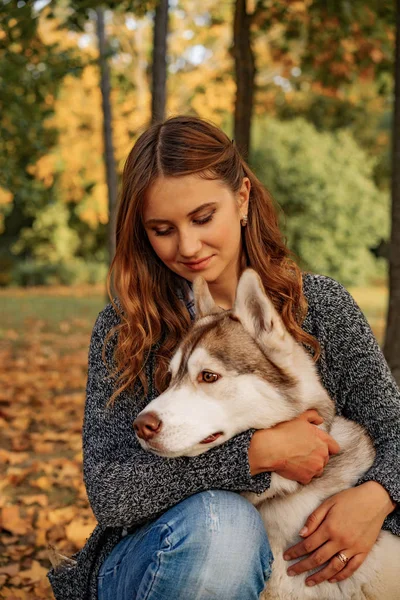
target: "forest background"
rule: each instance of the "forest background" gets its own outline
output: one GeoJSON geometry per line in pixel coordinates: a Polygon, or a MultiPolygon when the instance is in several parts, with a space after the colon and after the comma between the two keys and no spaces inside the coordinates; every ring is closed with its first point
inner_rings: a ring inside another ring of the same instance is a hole
{"type": "Polygon", "coordinates": [[[0,299],[3,317],[0,327],[1,380],[0,425],[5,435],[0,451],[0,530],[0,598],[52,598],[45,576],[48,567],[47,546],[51,542],[69,556],[83,545],[95,524],[86,496],[81,475],[81,430],[89,337],[95,318],[105,304],[104,282],[112,249],[109,235],[123,163],[138,136],[154,121],[179,114],[193,114],[209,119],[226,131],[278,203],[282,230],[303,268],[335,278],[349,288],[366,315],[381,345],[386,329],[393,190],[392,170],[395,86],[396,2],[384,0],[324,2],[320,0],[210,0],[112,1],[100,5],[90,0],[0,0],[0,299]]]}
{"type": "MultiPolygon", "coordinates": [[[[251,113],[251,143],[248,155],[249,163],[283,209],[282,226],[290,245],[304,267],[336,278],[348,286],[385,281],[388,264],[376,248],[388,239],[390,218],[390,153],[394,84],[392,71],[395,38],[394,9],[391,2],[341,3],[330,13],[323,10],[324,3],[263,1],[251,23],[252,48],[256,68],[251,113]]],[[[104,158],[103,119],[95,13],[88,1],[75,4],[66,0],[10,3],[2,0],[5,26],[0,36],[2,96],[0,161],[1,253],[1,284],[92,283],[103,281],[107,262],[108,193],[104,158]]],[[[234,3],[209,1],[170,1],[166,64],[167,76],[166,115],[195,114],[215,122],[234,138],[235,82],[233,36],[234,3]]],[[[116,9],[105,13],[111,86],[112,138],[117,171],[119,176],[130,148],[152,119],[152,71],[154,12],[140,8],[139,15],[125,12],[127,3],[119,2],[116,9]]]]}

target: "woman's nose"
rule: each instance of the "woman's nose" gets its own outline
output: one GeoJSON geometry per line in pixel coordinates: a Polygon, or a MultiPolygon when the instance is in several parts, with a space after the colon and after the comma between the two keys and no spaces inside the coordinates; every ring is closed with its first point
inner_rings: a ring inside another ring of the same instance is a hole
{"type": "Polygon", "coordinates": [[[201,254],[202,243],[194,234],[187,233],[179,236],[179,245],[178,252],[181,257],[185,259],[190,259],[194,257],[200,257],[197,255],[201,254]]]}

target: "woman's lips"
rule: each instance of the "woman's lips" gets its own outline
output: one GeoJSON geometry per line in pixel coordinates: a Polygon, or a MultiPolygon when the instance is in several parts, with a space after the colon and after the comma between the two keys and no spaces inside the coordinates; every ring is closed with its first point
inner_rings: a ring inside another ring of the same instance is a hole
{"type": "Polygon", "coordinates": [[[185,263],[183,263],[186,267],[192,270],[200,270],[206,268],[213,257],[214,255],[211,256],[205,259],[199,263],[195,264],[185,263]]]}

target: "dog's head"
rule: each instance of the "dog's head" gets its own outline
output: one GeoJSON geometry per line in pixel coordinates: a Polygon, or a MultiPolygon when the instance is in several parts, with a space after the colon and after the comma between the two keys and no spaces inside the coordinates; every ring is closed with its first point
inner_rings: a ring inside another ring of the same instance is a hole
{"type": "Polygon", "coordinates": [[[169,387],[140,413],[134,423],[136,434],[142,447],[164,457],[196,456],[250,428],[263,429],[293,418],[311,406],[304,406],[304,394],[316,395],[322,388],[311,358],[289,334],[272,302],[265,293],[260,277],[253,269],[246,269],[239,279],[233,309],[226,311],[217,307],[203,278],[198,276],[193,284],[196,318],[192,328],[181,342],[170,362],[171,379],[169,387]]]}

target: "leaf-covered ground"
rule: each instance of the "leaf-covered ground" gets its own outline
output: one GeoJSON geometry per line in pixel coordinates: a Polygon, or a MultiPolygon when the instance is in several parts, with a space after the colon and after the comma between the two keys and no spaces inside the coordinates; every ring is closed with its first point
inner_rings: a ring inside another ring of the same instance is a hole
{"type": "MultiPolygon", "coordinates": [[[[33,600],[53,598],[46,574],[50,566],[47,551],[48,544],[53,544],[62,554],[71,555],[83,546],[95,525],[95,520],[89,506],[82,478],[81,432],[87,369],[87,353],[91,330],[98,313],[106,303],[103,288],[62,288],[0,291],[0,307],[2,318],[0,325],[0,533],[0,597],[8,600],[21,599],[33,600]]],[[[384,288],[351,290],[365,312],[380,342],[383,336],[387,294],[384,288]]]]}
{"type": "Polygon", "coordinates": [[[82,546],[95,526],[95,520],[89,507],[82,479],[81,428],[87,369],[87,354],[91,328],[98,313],[105,304],[104,290],[79,288],[72,297],[70,290],[61,288],[48,292],[33,290],[29,292],[0,292],[2,319],[0,333],[0,432],[0,597],[9,599],[53,598],[46,574],[50,565],[47,555],[47,544],[53,544],[64,554],[70,555],[82,546]]]}

